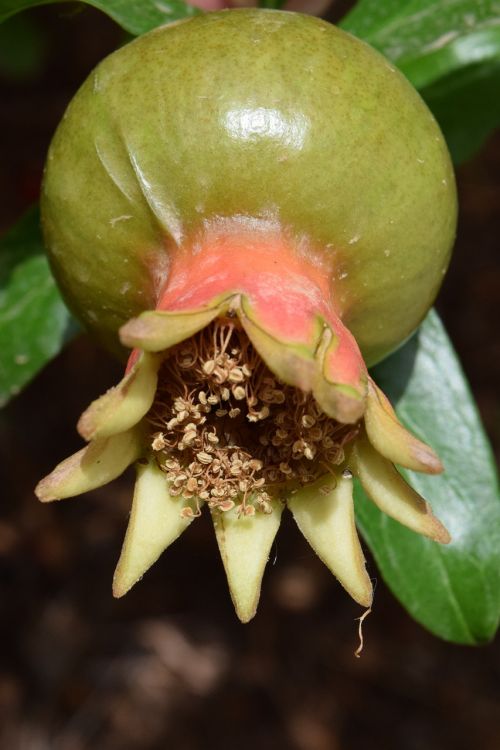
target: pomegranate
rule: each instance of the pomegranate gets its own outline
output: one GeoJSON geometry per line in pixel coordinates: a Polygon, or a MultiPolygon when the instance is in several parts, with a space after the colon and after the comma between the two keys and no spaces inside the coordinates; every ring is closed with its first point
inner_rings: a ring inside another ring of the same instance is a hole
{"type": "Polygon", "coordinates": [[[128,530],[114,580],[114,595],[122,596],[205,507],[211,514],[237,615],[246,622],[255,614],[264,569],[285,505],[289,508],[306,539],[354,599],[365,607],[371,604],[372,588],[356,531],[352,487],[356,476],[372,500],[385,512],[418,533],[445,544],[450,537],[428,505],[404,480],[393,464],[434,474],[443,470],[437,455],[400,424],[390,404],[366,370],[402,343],[416,329],[434,299],[448,263],[456,225],[456,188],[446,144],[429,110],[403,76],[374,49],[325,22],[306,15],[249,9],[214,13],[157,29],[116,51],[96,68],[70,104],[50,146],[43,188],[43,227],[52,267],[71,310],[113,352],[131,351],[123,380],[84,411],[77,427],[89,445],[57,466],[36,488],[42,502],[65,498],[102,486],[137,461],[137,479],[128,530]]]}

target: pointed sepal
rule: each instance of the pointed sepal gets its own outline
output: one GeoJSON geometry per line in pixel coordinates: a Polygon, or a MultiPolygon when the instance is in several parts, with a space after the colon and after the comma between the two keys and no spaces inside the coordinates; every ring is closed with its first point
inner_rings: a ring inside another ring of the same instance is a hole
{"type": "Polygon", "coordinates": [[[220,315],[227,303],[220,303],[197,310],[162,311],[164,310],[146,311],[137,317],[130,320],[120,329],[120,340],[125,346],[151,352],[160,352],[166,350],[190,337],[207,326],[211,322],[220,315]]]}
{"type": "Polygon", "coordinates": [[[325,327],[321,342],[316,351],[316,357],[318,361],[318,372],[313,389],[314,397],[324,412],[341,423],[350,424],[357,422],[363,416],[365,409],[367,372],[358,348],[350,332],[337,320],[337,330],[336,334],[330,327],[325,327]]]}
{"type": "Polygon", "coordinates": [[[93,441],[87,446],[62,462],[46,477],[40,481],[35,490],[37,496],[43,503],[72,497],[102,486],[117,478],[132,463],[140,457],[143,449],[141,430],[133,429],[112,437],[93,441]]]}
{"type": "Polygon", "coordinates": [[[359,479],[367,495],[382,511],[410,529],[435,541],[445,544],[449,543],[451,539],[447,530],[433,514],[429,505],[401,476],[392,463],[378,453],[364,436],[358,436],[349,460],[349,464],[359,479]]]}
{"type": "Polygon", "coordinates": [[[353,479],[340,474],[339,476],[325,475],[314,483],[299,490],[288,499],[288,505],[301,532],[317,554],[355,601],[367,608],[372,604],[372,585],[365,566],[365,562],[355,524],[353,496],[353,479]]]}
{"type": "Polygon", "coordinates": [[[181,512],[190,504],[181,496],[171,496],[165,474],[158,466],[155,460],[151,459],[148,463],[139,463],[136,468],[137,475],[131,512],[122,551],[113,579],[113,593],[115,597],[120,597],[127,593],[153,564],[170,544],[177,539],[190,524],[195,516],[181,512]]]}
{"type": "Polygon", "coordinates": [[[370,378],[368,384],[368,394],[364,421],[367,435],[370,442],[377,451],[391,462],[412,470],[433,474],[443,472],[443,465],[433,450],[406,430],[399,421],[389,401],[385,395],[370,378]]]}
{"type": "MultiPolygon", "coordinates": [[[[256,350],[272,372],[283,382],[307,392],[311,392],[325,413],[343,423],[354,423],[362,417],[365,407],[366,385],[366,369],[358,348],[352,336],[340,321],[336,319],[336,332],[318,315],[313,313],[306,308],[301,315],[295,312],[297,319],[292,339],[290,330],[282,331],[276,319],[276,310],[271,313],[259,299],[254,305],[242,294],[239,305],[236,309],[240,322],[256,350]]],[[[287,311],[283,312],[283,320],[287,311]]]]}
{"type": "Polygon", "coordinates": [[[133,365],[119,384],[91,404],[82,415],[78,423],[78,432],[87,440],[106,438],[129,429],[139,422],[149,410],[154,400],[157,386],[159,368],[161,364],[161,357],[147,352],[141,352],[133,365]]]}
{"type": "Polygon", "coordinates": [[[289,341],[273,334],[271,329],[260,324],[257,315],[246,298],[242,295],[238,311],[238,317],[246,333],[256,350],[272,372],[283,382],[307,392],[312,391],[316,376],[317,366],[315,359],[315,351],[319,343],[323,328],[321,319],[311,320],[310,329],[306,340],[289,341]]]}
{"type": "Polygon", "coordinates": [[[212,517],[217,541],[224,566],[232,599],[238,618],[244,623],[250,621],[256,613],[264,570],[267,563],[272,545],[280,524],[283,505],[278,501],[272,501],[272,513],[265,513],[258,511],[253,515],[238,515],[238,509],[226,511],[212,510],[212,517]]]}

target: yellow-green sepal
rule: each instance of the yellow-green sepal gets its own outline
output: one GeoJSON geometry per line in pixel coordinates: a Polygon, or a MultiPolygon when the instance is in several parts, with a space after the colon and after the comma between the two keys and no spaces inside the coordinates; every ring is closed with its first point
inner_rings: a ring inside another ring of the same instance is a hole
{"type": "Polygon", "coordinates": [[[155,397],[158,379],[158,372],[162,359],[160,355],[141,351],[137,360],[119,384],[92,403],[81,416],[78,425],[78,432],[87,440],[109,437],[129,429],[139,422],[150,409],[155,397]]]}
{"type": "Polygon", "coordinates": [[[241,294],[239,306],[236,310],[241,324],[256,350],[272,372],[283,382],[307,392],[311,391],[316,376],[317,364],[315,358],[315,352],[322,334],[323,326],[319,316],[311,323],[310,339],[306,341],[285,341],[281,340],[264,326],[259,320],[249,301],[245,296],[241,294]]]}
{"type": "Polygon", "coordinates": [[[352,478],[340,475],[325,475],[314,483],[297,491],[289,497],[287,503],[301,532],[317,554],[355,601],[368,608],[372,601],[372,585],[365,566],[365,562],[355,524],[352,478]]]}
{"type": "Polygon", "coordinates": [[[261,590],[261,583],[272,545],[280,524],[283,506],[280,501],[276,500],[271,503],[273,511],[269,514],[258,511],[253,516],[239,515],[237,508],[224,512],[214,509],[212,515],[216,537],[227,578],[231,596],[238,617],[244,624],[252,619],[256,612],[261,590]]]}
{"type": "Polygon", "coordinates": [[[391,462],[378,453],[364,435],[359,435],[356,441],[349,460],[350,465],[360,481],[363,488],[370,499],[378,506],[380,510],[412,530],[443,544],[450,543],[450,536],[447,530],[433,514],[429,504],[407,483],[391,462]]]}
{"type": "Polygon", "coordinates": [[[433,474],[439,473],[443,471],[442,463],[432,449],[409,432],[399,421],[395,412],[386,396],[370,378],[368,384],[368,391],[364,421],[367,435],[370,442],[377,452],[386,458],[391,462],[412,470],[433,474]]]}
{"type": "Polygon", "coordinates": [[[138,429],[132,429],[114,436],[93,441],[87,446],[63,461],[46,477],[40,481],[35,490],[36,495],[43,503],[72,497],[102,486],[119,476],[132,463],[139,458],[143,450],[142,431],[138,429]]]}
{"type": "Polygon", "coordinates": [[[189,504],[182,496],[171,496],[165,474],[158,466],[153,458],[146,463],[139,463],[136,468],[137,474],[130,517],[120,558],[113,578],[113,593],[115,597],[120,597],[127,593],[132,587],[156,561],[162,553],[190,524],[194,517],[182,514],[182,510],[189,504]]]}
{"type": "Polygon", "coordinates": [[[164,311],[160,310],[146,311],[137,317],[130,320],[120,329],[120,340],[126,347],[137,348],[150,352],[160,352],[166,350],[190,337],[207,326],[211,322],[220,315],[223,309],[228,306],[226,301],[221,303],[197,310],[179,311],[164,311]]]}

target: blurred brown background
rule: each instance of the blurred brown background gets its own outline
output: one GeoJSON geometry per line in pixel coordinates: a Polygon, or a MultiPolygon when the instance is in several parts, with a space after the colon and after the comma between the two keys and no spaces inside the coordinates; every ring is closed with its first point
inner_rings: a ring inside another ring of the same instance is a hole
{"type": "MultiPolygon", "coordinates": [[[[196,522],[124,600],[111,599],[111,580],[126,524],[131,492],[130,475],[84,498],[43,508],[33,496],[33,486],[54,464],[81,445],[73,426],[85,405],[119,379],[119,367],[83,337],[67,349],[0,417],[2,512],[0,519],[0,747],[10,750],[205,750],[213,747],[219,750],[363,750],[367,747],[385,750],[497,750],[500,746],[500,643],[477,649],[453,646],[434,639],[408,617],[379,579],[373,615],[365,622],[365,647],[361,659],[354,658],[359,610],[328,574],[288,519],[284,521],[266,576],[258,615],[250,625],[241,626],[233,613],[209,519],[196,522]]],[[[99,12],[63,7],[38,9],[10,24],[0,41],[0,230],[6,229],[37,196],[48,141],[71,96],[95,63],[124,39],[123,33],[99,12]],[[32,63],[15,53],[28,38],[32,63]]],[[[458,170],[462,214],[455,257],[438,305],[460,355],[496,452],[500,456],[500,267],[497,250],[500,232],[500,139],[497,134],[474,161],[458,170]]],[[[339,3],[330,17],[341,14],[339,3]]]]}

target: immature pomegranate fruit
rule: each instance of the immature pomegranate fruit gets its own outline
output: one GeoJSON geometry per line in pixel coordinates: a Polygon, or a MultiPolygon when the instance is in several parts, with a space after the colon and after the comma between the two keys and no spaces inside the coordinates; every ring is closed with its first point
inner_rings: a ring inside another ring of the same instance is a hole
{"type": "Polygon", "coordinates": [[[240,10],[216,13],[155,30],[111,55],[97,67],[72,101],[50,147],[43,191],[43,225],[52,265],[68,303],[84,324],[112,349],[132,348],[124,380],[91,405],[78,424],[88,446],[59,465],[36,489],[41,500],[48,501],[76,495],[109,482],[137,460],[137,480],[128,530],[113,584],[117,597],[125,593],[184,529],[209,506],[237,614],[245,622],[255,613],[263,570],[286,503],[307,540],[357,602],[369,606],[373,593],[355,528],[352,489],[354,474],[380,509],[415,531],[445,544],[450,537],[423,499],[405,483],[393,464],[431,473],[443,470],[435,453],[403,428],[387,400],[367,374],[367,368],[400,344],[416,328],[431,304],[447,267],[456,221],[455,185],[447,150],[433,117],[402,75],[373,49],[321,20],[290,13],[240,10]]]}

